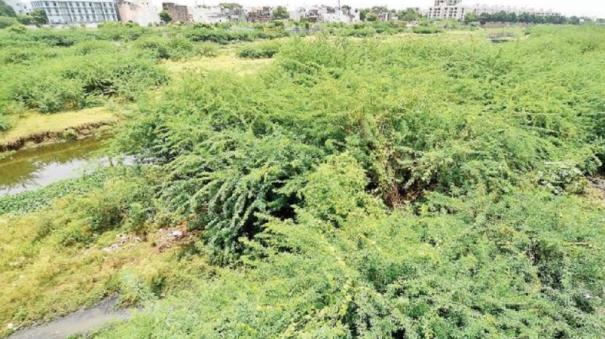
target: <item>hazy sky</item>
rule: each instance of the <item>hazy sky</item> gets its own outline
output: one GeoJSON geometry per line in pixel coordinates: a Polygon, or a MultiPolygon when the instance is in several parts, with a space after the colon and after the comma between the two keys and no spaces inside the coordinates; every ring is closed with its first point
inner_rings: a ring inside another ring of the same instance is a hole
{"type": "MultiPolygon", "coordinates": [[[[605,17],[605,0],[464,0],[464,4],[472,5],[473,4],[506,5],[537,8],[551,9],[567,15],[584,15],[592,17],[605,17]]],[[[192,2],[203,3],[209,5],[216,4],[220,2],[237,2],[245,6],[276,5],[296,6],[300,5],[305,6],[317,4],[336,5],[338,0],[219,0],[178,0],[175,2],[192,2]]],[[[341,4],[346,4],[356,7],[368,7],[376,5],[385,5],[391,8],[417,7],[426,8],[430,7],[434,2],[434,0],[341,0],[341,4]]]]}

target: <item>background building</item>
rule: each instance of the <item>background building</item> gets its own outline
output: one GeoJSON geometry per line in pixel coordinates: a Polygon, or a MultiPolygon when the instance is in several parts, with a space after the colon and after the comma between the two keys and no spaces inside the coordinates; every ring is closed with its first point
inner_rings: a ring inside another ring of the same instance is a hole
{"type": "Polygon", "coordinates": [[[111,21],[118,21],[118,14],[113,0],[88,0],[84,1],[64,0],[52,0],[47,1],[32,1],[32,9],[40,9],[44,10],[48,18],[50,24],[82,24],[99,23],[111,21]]]}
{"type": "Polygon", "coordinates": [[[172,19],[172,22],[180,22],[184,23],[193,21],[192,16],[189,12],[188,7],[184,5],[179,5],[175,3],[162,3],[162,9],[168,13],[172,19]]]}
{"type": "Polygon", "coordinates": [[[271,20],[272,14],[272,8],[268,6],[264,6],[262,7],[254,7],[249,9],[246,14],[247,21],[252,22],[267,22],[271,20]]]}
{"type": "Polygon", "coordinates": [[[160,9],[159,7],[146,0],[139,1],[135,0],[118,0],[117,4],[117,8],[120,20],[124,22],[132,22],[144,26],[161,23],[159,15],[160,9]]]}
{"type": "Polygon", "coordinates": [[[528,14],[540,16],[545,16],[560,15],[560,13],[555,12],[551,10],[545,9],[540,9],[524,7],[504,6],[474,4],[476,5],[469,6],[467,10],[471,11],[477,15],[485,14],[494,15],[502,12],[509,13],[514,13],[518,15],[524,14],[528,14]]]}
{"type": "Polygon", "coordinates": [[[359,21],[359,10],[353,10],[349,7],[343,7],[341,8],[322,5],[317,7],[319,16],[317,21],[321,22],[348,23],[355,22],[359,21]]]}
{"type": "Polygon", "coordinates": [[[24,14],[28,13],[31,9],[31,5],[29,1],[25,0],[4,0],[5,3],[12,8],[18,14],[24,14]]]}
{"type": "Polygon", "coordinates": [[[461,0],[435,0],[434,6],[429,8],[427,15],[428,18],[433,20],[442,19],[446,19],[463,20],[467,11],[467,10],[464,6],[460,5],[461,0]]]}
{"type": "Polygon", "coordinates": [[[236,22],[245,21],[245,14],[242,6],[230,3],[228,4],[222,4],[214,6],[200,5],[197,4],[191,8],[191,13],[193,21],[208,24],[227,22],[236,22]]]}

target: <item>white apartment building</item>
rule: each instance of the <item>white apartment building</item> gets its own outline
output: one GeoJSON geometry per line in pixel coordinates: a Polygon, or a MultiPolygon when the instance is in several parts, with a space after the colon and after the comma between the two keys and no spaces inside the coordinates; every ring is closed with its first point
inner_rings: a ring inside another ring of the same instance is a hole
{"type": "Polygon", "coordinates": [[[48,18],[50,24],[86,24],[99,23],[111,21],[118,21],[118,16],[116,7],[113,0],[88,0],[84,1],[64,0],[53,0],[43,1],[37,0],[32,2],[32,9],[40,9],[44,10],[48,18]]]}
{"type": "Polygon", "coordinates": [[[429,8],[427,15],[428,18],[433,20],[442,19],[446,19],[463,20],[467,12],[467,8],[460,4],[461,0],[435,0],[434,6],[429,8]]]}

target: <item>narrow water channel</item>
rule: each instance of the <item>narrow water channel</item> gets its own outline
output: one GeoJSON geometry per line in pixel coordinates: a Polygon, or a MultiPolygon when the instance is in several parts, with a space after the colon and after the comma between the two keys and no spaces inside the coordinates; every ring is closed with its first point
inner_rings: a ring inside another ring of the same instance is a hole
{"type": "Polygon", "coordinates": [[[0,196],[37,189],[61,180],[73,178],[83,175],[87,171],[92,170],[107,162],[107,158],[100,158],[97,152],[103,145],[103,139],[98,137],[93,137],[76,141],[53,144],[19,151],[0,160],[0,196]]]}

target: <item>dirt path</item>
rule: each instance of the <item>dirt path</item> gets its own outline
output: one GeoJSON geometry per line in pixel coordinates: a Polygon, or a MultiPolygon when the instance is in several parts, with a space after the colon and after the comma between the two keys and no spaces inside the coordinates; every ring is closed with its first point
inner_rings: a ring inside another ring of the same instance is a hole
{"type": "Polygon", "coordinates": [[[41,338],[50,339],[62,339],[73,335],[82,334],[98,329],[113,322],[125,320],[131,317],[132,311],[116,308],[117,302],[117,298],[109,298],[94,307],[76,312],[48,323],[20,331],[13,334],[8,338],[15,339],[37,339],[41,338]]]}

